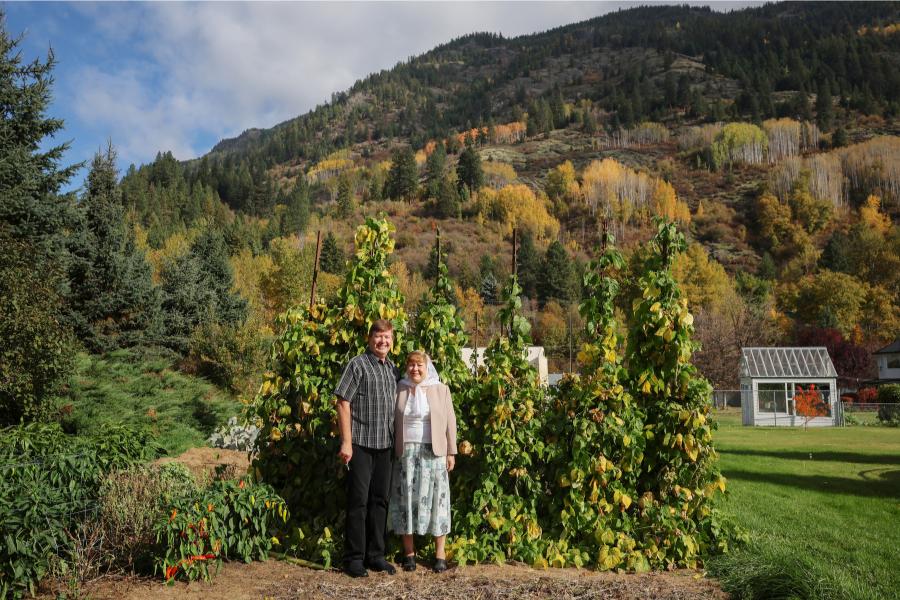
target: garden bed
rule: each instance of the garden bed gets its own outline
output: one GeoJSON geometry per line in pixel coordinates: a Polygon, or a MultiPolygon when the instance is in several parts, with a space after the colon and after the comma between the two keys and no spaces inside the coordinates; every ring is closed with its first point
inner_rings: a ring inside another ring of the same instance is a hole
{"type": "Polygon", "coordinates": [[[638,599],[728,599],[716,582],[690,570],[640,574],[599,573],[586,570],[566,569],[537,570],[517,565],[485,565],[454,568],[439,576],[422,566],[414,573],[399,572],[395,577],[374,573],[364,579],[352,579],[336,571],[317,571],[275,560],[250,564],[227,563],[211,582],[179,582],[169,587],[158,580],[130,578],[101,580],[85,586],[84,595],[97,599],[148,600],[164,599],[197,600],[203,598],[258,599],[366,598],[373,599],[442,598],[446,600],[553,598],[603,598],[613,600],[638,599]]]}

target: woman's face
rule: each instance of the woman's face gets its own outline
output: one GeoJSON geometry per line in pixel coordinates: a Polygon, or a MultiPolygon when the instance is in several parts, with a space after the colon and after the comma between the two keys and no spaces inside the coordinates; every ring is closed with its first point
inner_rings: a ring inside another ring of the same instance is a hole
{"type": "Polygon", "coordinates": [[[426,367],[425,363],[417,360],[412,360],[407,365],[407,374],[410,380],[417,384],[421,382],[424,378],[426,373],[426,367]]]}

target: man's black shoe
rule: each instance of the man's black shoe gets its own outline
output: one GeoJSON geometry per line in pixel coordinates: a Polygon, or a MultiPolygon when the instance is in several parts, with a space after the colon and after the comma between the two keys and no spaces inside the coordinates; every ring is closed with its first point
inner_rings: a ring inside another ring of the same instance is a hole
{"type": "Polygon", "coordinates": [[[411,572],[416,570],[416,564],[415,555],[405,556],[402,563],[402,567],[404,571],[411,572]]]}
{"type": "Polygon", "coordinates": [[[368,573],[361,563],[357,562],[347,564],[344,568],[344,572],[351,577],[356,578],[368,577],[368,573]]]}
{"type": "Polygon", "coordinates": [[[368,561],[368,567],[372,570],[378,572],[384,572],[390,575],[394,575],[396,572],[396,568],[382,557],[381,558],[375,559],[368,561]]]}
{"type": "Polygon", "coordinates": [[[437,559],[433,566],[433,571],[436,573],[441,573],[447,570],[447,564],[445,559],[437,559]]]}

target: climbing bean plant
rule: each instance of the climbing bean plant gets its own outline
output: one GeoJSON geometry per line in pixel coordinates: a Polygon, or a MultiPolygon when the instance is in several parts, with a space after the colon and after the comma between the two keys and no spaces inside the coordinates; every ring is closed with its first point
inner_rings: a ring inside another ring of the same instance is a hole
{"type": "Polygon", "coordinates": [[[393,319],[397,338],[395,357],[414,348],[426,349],[452,390],[460,424],[457,470],[452,474],[453,520],[447,556],[461,563],[518,560],[537,566],[589,566],[601,569],[646,570],[698,565],[705,555],[726,551],[734,533],[721,519],[713,500],[725,490],[725,480],[717,470],[708,402],[710,387],[690,362],[694,347],[691,315],[671,271],[673,258],[684,249],[684,238],[673,225],[658,221],[628,325],[628,340],[623,339],[614,309],[624,262],[609,240],[585,276],[586,301],[580,305],[587,340],[579,353],[580,374],[567,377],[551,395],[526,359],[529,325],[521,314],[521,288],[513,275],[502,290],[501,331],[486,348],[484,366],[472,371],[460,359],[466,340],[462,322],[451,302],[446,267],[441,263],[436,283],[417,315],[411,335],[405,337],[402,299],[385,266],[393,246],[387,221],[370,219],[357,231],[357,250],[336,300],[286,312],[281,319],[282,330],[272,349],[271,367],[249,411],[261,428],[253,467],[257,478],[267,481],[288,501],[295,529],[294,550],[303,556],[329,563],[341,549],[337,532],[343,528],[343,471],[335,457],[338,445],[333,390],[346,361],[364,350],[367,328],[376,317],[393,319]]]}
{"type": "Polygon", "coordinates": [[[333,393],[344,366],[351,358],[365,351],[369,327],[374,320],[385,317],[393,322],[395,342],[392,358],[396,361],[401,354],[407,317],[403,309],[403,299],[387,266],[388,258],[393,251],[392,226],[387,220],[370,218],[355,231],[356,250],[335,300],[317,303],[310,308],[296,308],[289,310],[279,318],[280,334],[272,346],[269,369],[254,400],[248,407],[249,418],[260,427],[252,468],[257,479],[267,482],[287,501],[291,511],[295,546],[300,555],[330,564],[341,550],[337,533],[343,526],[344,496],[344,469],[336,457],[340,441],[333,393]]]}

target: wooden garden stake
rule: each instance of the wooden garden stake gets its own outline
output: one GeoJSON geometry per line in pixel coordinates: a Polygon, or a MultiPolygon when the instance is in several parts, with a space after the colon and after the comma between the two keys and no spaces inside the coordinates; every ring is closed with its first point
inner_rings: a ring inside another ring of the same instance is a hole
{"type": "Polygon", "coordinates": [[[310,311],[314,307],[315,301],[318,274],[321,249],[321,230],[317,230],[317,238],[313,272],[310,299],[310,311]]]}

